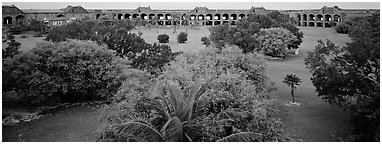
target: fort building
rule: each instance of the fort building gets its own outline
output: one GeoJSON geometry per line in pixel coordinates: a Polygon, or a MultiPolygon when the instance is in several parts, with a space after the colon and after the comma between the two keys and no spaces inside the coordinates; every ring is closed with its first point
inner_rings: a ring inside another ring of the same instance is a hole
{"type": "MultiPolygon", "coordinates": [[[[196,7],[193,9],[151,9],[150,6],[146,7],[139,7],[135,9],[86,9],[80,6],[67,6],[66,8],[58,9],[20,9],[14,5],[2,6],[2,23],[3,27],[16,27],[22,25],[28,24],[32,19],[44,22],[51,26],[61,25],[76,20],[105,19],[110,19],[125,20],[123,19],[135,20],[139,19],[143,23],[155,22],[159,25],[188,25],[197,23],[202,26],[210,26],[228,23],[228,24],[235,25],[236,21],[252,14],[267,14],[275,10],[268,10],[263,7],[252,7],[246,10],[244,9],[210,9],[206,7],[196,7]]],[[[379,13],[380,9],[343,9],[336,6],[332,7],[325,6],[320,9],[294,10],[277,10],[282,14],[287,15],[295,20],[297,26],[316,27],[329,27],[334,26],[348,18],[362,16],[368,16],[375,13],[379,13]]]]}

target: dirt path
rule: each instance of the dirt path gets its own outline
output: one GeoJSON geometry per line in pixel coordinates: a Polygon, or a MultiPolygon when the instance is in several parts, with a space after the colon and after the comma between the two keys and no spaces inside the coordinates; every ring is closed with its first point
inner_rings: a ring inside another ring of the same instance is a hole
{"type": "Polygon", "coordinates": [[[5,142],[46,142],[83,142],[96,141],[96,134],[101,125],[99,110],[95,106],[81,105],[79,106],[75,106],[56,112],[47,115],[39,119],[28,122],[23,122],[13,126],[3,126],[2,133],[2,141],[5,142]]]}
{"type": "Polygon", "coordinates": [[[282,61],[268,61],[268,73],[271,80],[277,85],[278,90],[273,97],[278,100],[278,106],[280,110],[279,115],[283,120],[285,133],[296,141],[307,141],[311,142],[336,141],[340,139],[339,137],[350,134],[352,127],[350,121],[350,115],[337,106],[330,105],[315,94],[315,88],[311,82],[310,78],[311,76],[310,72],[305,68],[304,59],[306,56],[308,51],[312,51],[317,44],[317,40],[322,39],[329,39],[336,44],[341,45],[350,40],[346,35],[339,35],[335,33],[333,29],[311,28],[307,29],[305,28],[301,28],[305,37],[300,50],[300,55],[292,57],[282,61]],[[302,104],[299,106],[294,105],[292,106],[285,105],[291,100],[290,89],[286,84],[282,83],[283,78],[287,75],[292,73],[295,74],[301,78],[303,82],[297,87],[296,98],[295,100],[302,104]]]}

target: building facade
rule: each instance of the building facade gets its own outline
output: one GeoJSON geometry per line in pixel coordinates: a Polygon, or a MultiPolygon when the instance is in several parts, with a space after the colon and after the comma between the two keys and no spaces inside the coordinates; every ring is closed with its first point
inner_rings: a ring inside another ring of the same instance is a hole
{"type": "MultiPolygon", "coordinates": [[[[139,7],[135,9],[115,9],[111,10],[105,9],[86,9],[80,6],[68,6],[65,8],[56,10],[48,9],[20,9],[13,5],[9,6],[2,6],[2,21],[3,27],[13,27],[25,24],[33,20],[43,21],[52,26],[61,25],[74,20],[107,19],[113,19],[122,20],[126,19],[133,20],[139,20],[143,23],[150,23],[155,22],[159,25],[185,25],[196,24],[204,26],[210,26],[228,23],[228,24],[235,25],[236,21],[252,14],[267,14],[275,10],[268,10],[263,7],[252,7],[247,10],[223,9],[209,9],[206,7],[196,7],[191,10],[164,10],[152,9],[149,7],[139,7]]],[[[374,13],[379,13],[379,9],[342,9],[336,6],[332,7],[327,7],[325,6],[320,9],[298,10],[279,10],[283,14],[288,15],[295,20],[298,26],[317,27],[329,27],[334,26],[343,21],[347,18],[359,16],[368,16],[374,13]]]]}

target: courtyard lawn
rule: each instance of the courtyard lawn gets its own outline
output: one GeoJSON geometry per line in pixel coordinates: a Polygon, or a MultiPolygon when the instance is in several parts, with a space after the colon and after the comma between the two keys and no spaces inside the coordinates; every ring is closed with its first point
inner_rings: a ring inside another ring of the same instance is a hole
{"type": "Polygon", "coordinates": [[[317,44],[318,39],[328,39],[337,45],[343,46],[346,42],[350,42],[349,35],[337,34],[334,29],[324,28],[313,28],[299,27],[304,33],[304,37],[302,45],[300,46],[299,55],[289,57],[281,61],[268,61],[268,74],[270,78],[275,84],[278,90],[273,96],[278,102],[277,106],[280,110],[278,114],[283,120],[285,133],[296,141],[313,141],[317,142],[345,140],[348,138],[340,138],[351,133],[352,127],[350,120],[350,114],[339,107],[331,105],[320,98],[315,92],[315,88],[311,82],[310,78],[311,76],[310,72],[305,68],[304,59],[307,55],[307,52],[312,51],[317,44]],[[294,105],[289,106],[287,105],[291,100],[290,87],[283,83],[283,79],[286,75],[291,73],[295,74],[302,79],[301,85],[297,87],[297,91],[295,91],[295,101],[302,104],[300,106],[294,105]]]}
{"type": "MultiPolygon", "coordinates": [[[[350,115],[337,106],[333,106],[325,102],[315,93],[315,89],[310,80],[311,75],[307,69],[305,69],[304,59],[308,52],[313,50],[317,44],[317,40],[321,39],[323,40],[328,39],[338,45],[343,45],[347,42],[350,42],[350,38],[346,35],[336,33],[334,29],[326,28],[313,28],[299,27],[304,33],[304,39],[297,56],[291,56],[283,60],[278,60],[268,61],[268,74],[271,81],[273,81],[278,89],[271,97],[276,101],[275,106],[281,110],[275,114],[281,118],[284,124],[283,128],[286,135],[290,136],[295,141],[335,141],[343,139],[341,136],[345,136],[351,133],[352,127],[350,120],[350,115]],[[287,105],[291,99],[290,88],[285,84],[281,82],[286,75],[291,73],[295,74],[302,79],[302,82],[295,92],[295,100],[301,104],[300,106],[294,105],[287,105]]],[[[77,108],[69,108],[60,112],[55,113],[30,122],[25,122],[12,126],[3,127],[3,141],[95,141],[95,134],[100,126],[100,122],[98,109],[93,109],[86,107],[81,107],[77,108]]],[[[143,34],[142,37],[149,43],[158,43],[157,36],[164,33],[170,35],[170,41],[168,44],[174,51],[193,52],[198,51],[205,47],[200,40],[201,37],[209,35],[208,28],[200,28],[200,30],[188,29],[188,41],[182,45],[177,42],[177,34],[182,31],[186,31],[186,28],[178,29],[174,35],[172,26],[167,28],[160,28],[158,34],[155,27],[150,29],[145,28],[139,28],[143,34]]],[[[28,38],[20,39],[20,35],[16,35],[16,40],[22,44],[22,50],[26,51],[36,46],[35,42],[44,40],[42,38],[35,38],[31,36],[28,38]]],[[[138,34],[138,29],[132,31],[138,34]]]]}

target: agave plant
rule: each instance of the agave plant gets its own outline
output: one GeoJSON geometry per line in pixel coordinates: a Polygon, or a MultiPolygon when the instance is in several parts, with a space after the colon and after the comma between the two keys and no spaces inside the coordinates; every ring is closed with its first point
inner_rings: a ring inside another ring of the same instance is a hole
{"type": "MultiPolygon", "coordinates": [[[[194,134],[196,129],[200,129],[201,127],[196,125],[192,125],[193,120],[199,115],[203,113],[203,102],[199,101],[202,97],[204,97],[209,94],[210,90],[208,90],[202,94],[198,95],[203,84],[196,84],[191,86],[189,96],[185,97],[182,91],[174,86],[168,86],[167,89],[169,99],[168,101],[163,93],[151,100],[149,103],[158,107],[167,112],[168,120],[160,130],[155,129],[150,123],[143,121],[139,121],[137,120],[118,125],[114,127],[114,131],[116,135],[123,136],[127,137],[132,136],[141,140],[151,142],[161,142],[165,141],[174,142],[183,142],[192,141],[190,135],[194,134]]],[[[226,137],[220,140],[218,140],[222,142],[227,141],[260,141],[261,134],[254,133],[250,132],[244,132],[240,133],[237,133],[226,137]]]]}

